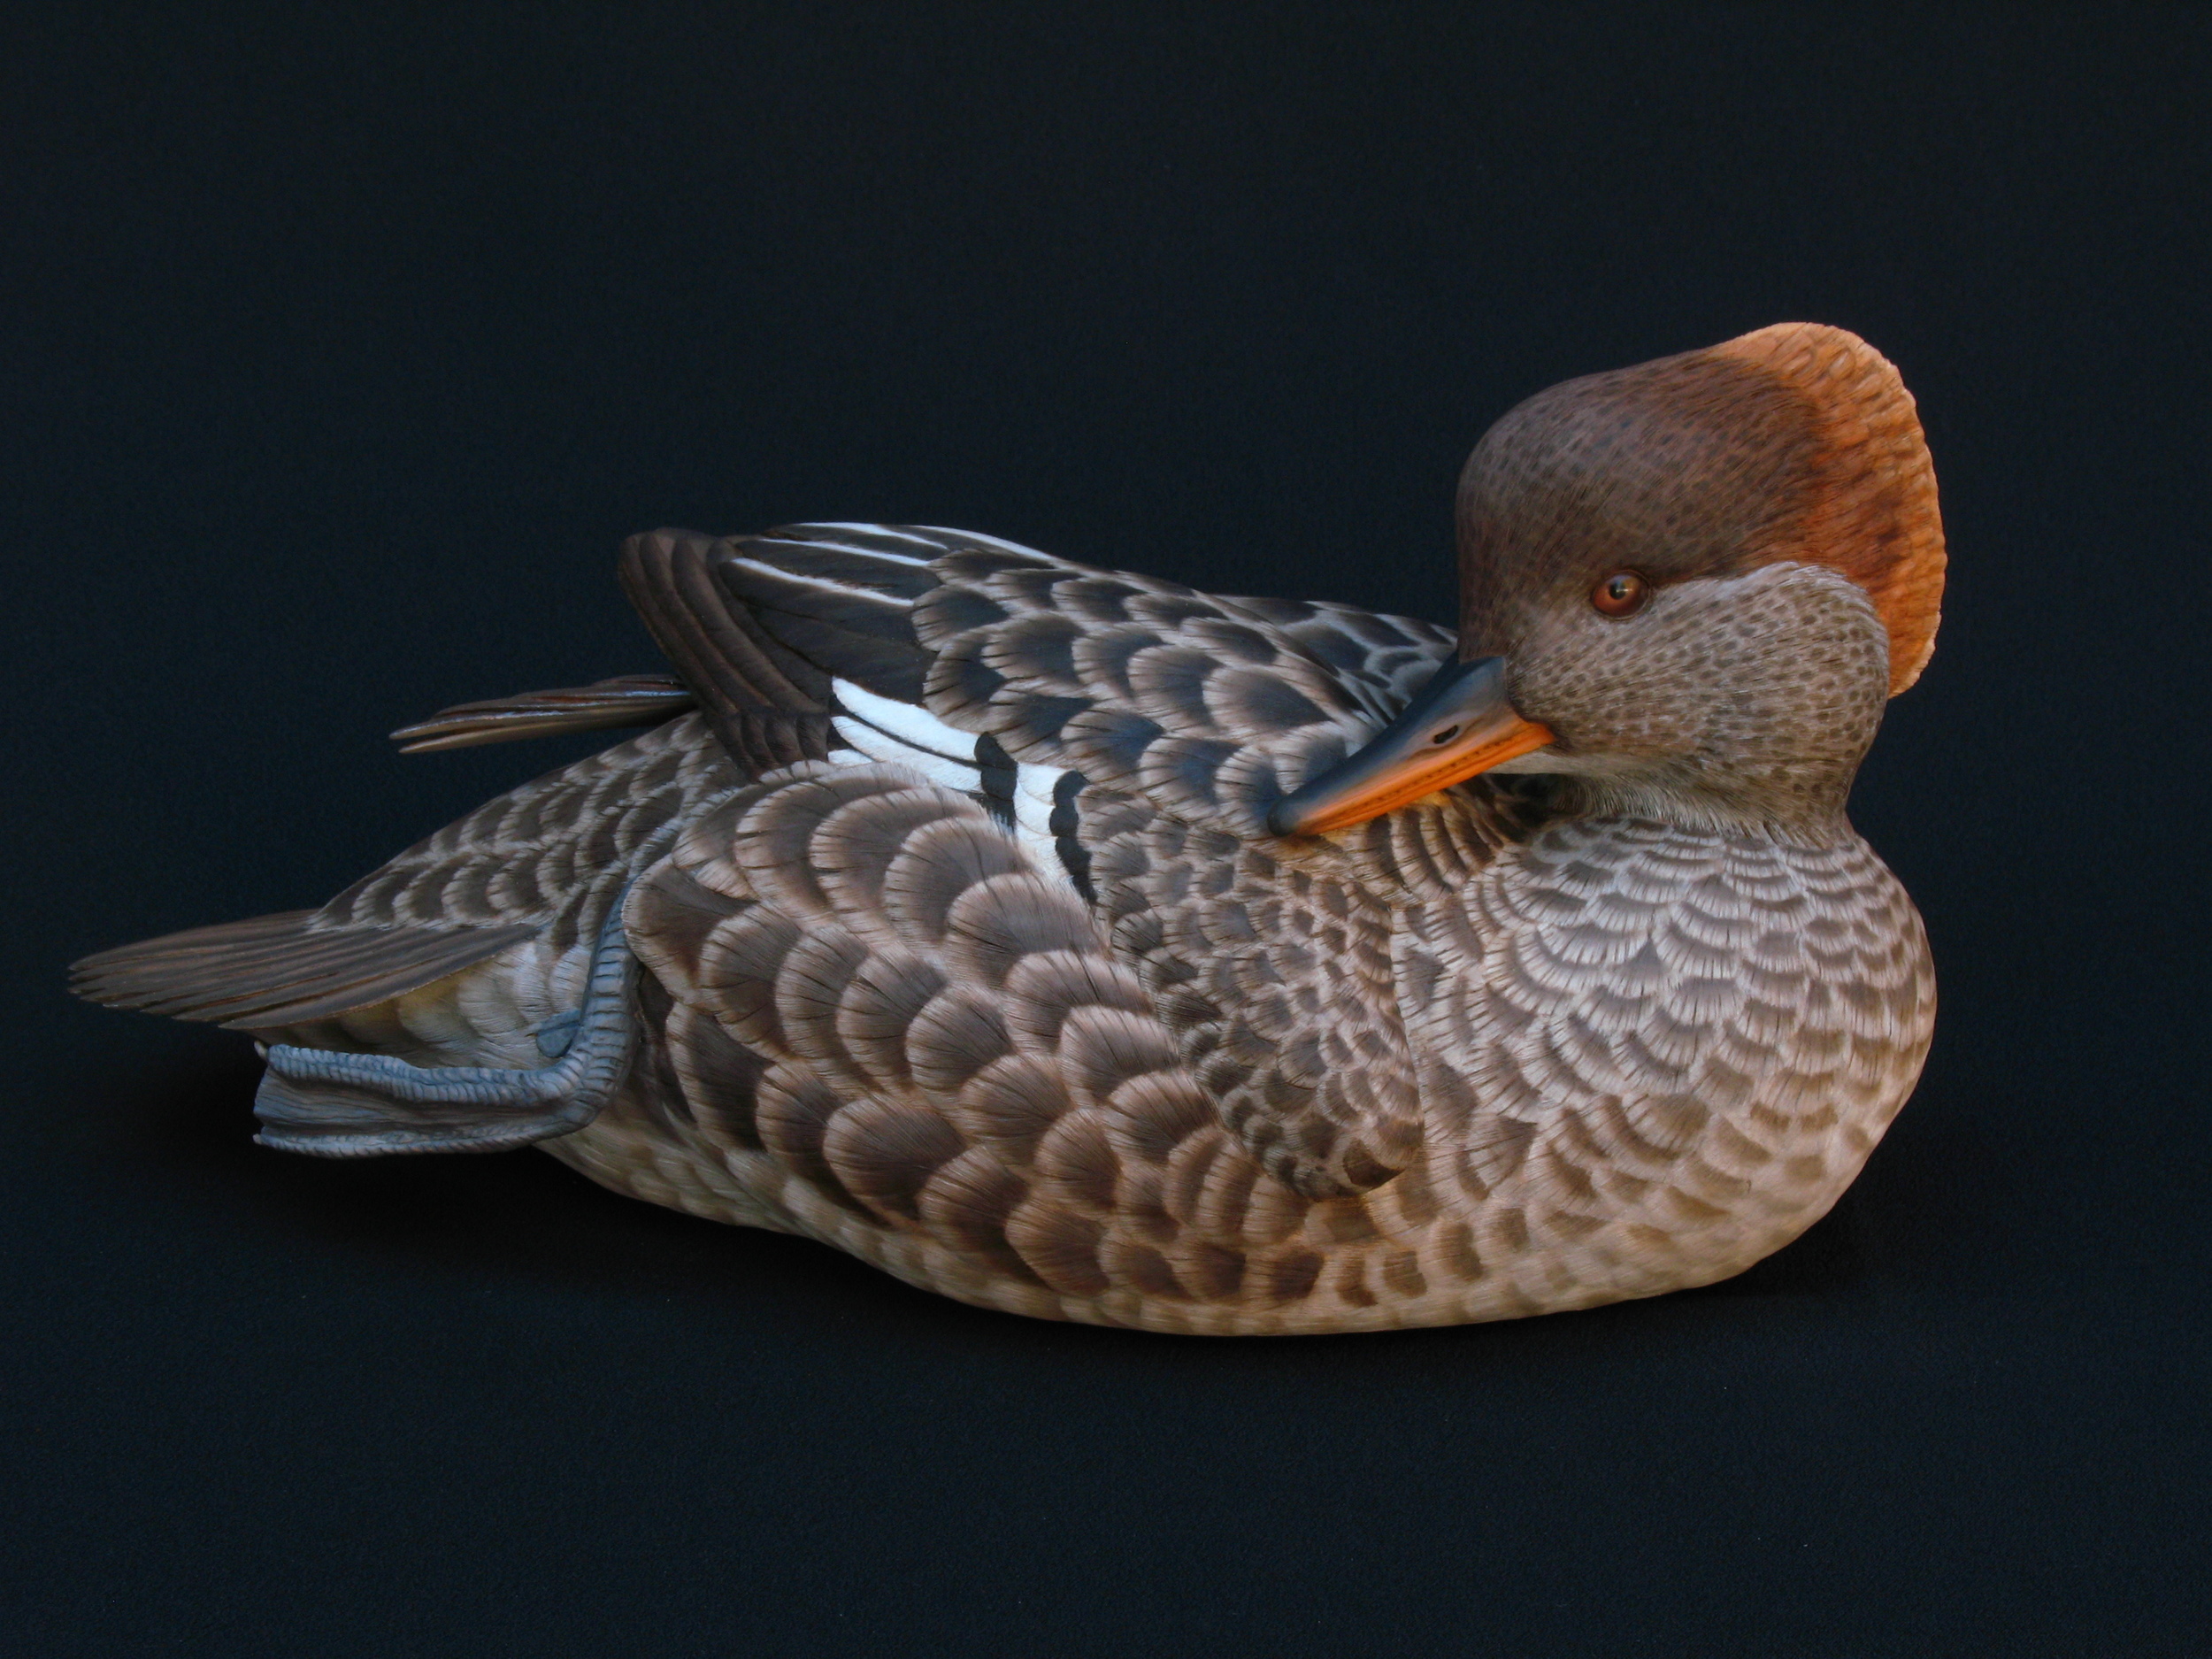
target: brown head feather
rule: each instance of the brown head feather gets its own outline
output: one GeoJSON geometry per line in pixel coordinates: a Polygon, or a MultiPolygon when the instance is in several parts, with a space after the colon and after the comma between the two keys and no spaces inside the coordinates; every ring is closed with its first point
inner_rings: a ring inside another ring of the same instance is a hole
{"type": "Polygon", "coordinates": [[[1463,657],[1501,651],[1516,603],[1568,595],[1614,571],[1632,568],[1657,581],[1736,574],[1784,560],[1826,565],[1867,590],[1890,631],[1892,695],[1914,683],[1933,649],[1946,560],[1933,471],[1913,400],[1893,365],[1854,334],[1817,324],[1776,324],[1704,349],[1566,382],[1530,397],[1490,428],[1470,458],[1459,492],[1463,657]]]}

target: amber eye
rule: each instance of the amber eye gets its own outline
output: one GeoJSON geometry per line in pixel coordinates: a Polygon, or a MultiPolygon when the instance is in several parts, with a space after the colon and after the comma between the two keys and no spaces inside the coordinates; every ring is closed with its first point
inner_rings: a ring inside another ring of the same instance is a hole
{"type": "Polygon", "coordinates": [[[1624,571],[1609,575],[1599,581],[1591,593],[1591,602],[1597,611],[1609,617],[1620,618],[1634,614],[1647,602],[1651,590],[1649,583],[1638,573],[1624,571]]]}

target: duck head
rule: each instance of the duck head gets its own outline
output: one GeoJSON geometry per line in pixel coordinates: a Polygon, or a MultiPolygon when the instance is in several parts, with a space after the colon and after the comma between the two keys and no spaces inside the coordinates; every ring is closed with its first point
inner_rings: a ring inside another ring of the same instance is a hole
{"type": "Polygon", "coordinates": [[[1399,718],[1357,752],[1282,799],[1269,818],[1276,833],[1312,833],[1356,824],[1486,770],[1571,775],[1582,809],[1698,822],[1813,829],[1835,820],[1888,697],[1913,684],[1932,649],[1946,563],[1934,477],[1913,401],[1893,365],[1852,333],[1816,325],[1783,323],[1707,349],[1555,386],[1511,410],[1479,442],[1462,477],[1457,506],[1462,609],[1460,650],[1399,718]]]}

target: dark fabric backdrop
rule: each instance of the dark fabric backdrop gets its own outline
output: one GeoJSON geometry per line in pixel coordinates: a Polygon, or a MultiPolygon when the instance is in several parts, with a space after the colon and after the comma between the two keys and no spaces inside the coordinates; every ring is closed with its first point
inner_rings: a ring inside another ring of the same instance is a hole
{"type": "Polygon", "coordinates": [[[2209,25],[2203,12],[1510,7],[387,7],[12,8],[0,26],[0,462],[10,738],[4,1234],[7,1648],[45,1655],[2179,1655],[2208,1652],[2207,1485],[2204,634],[2209,25]],[[1854,811],[1925,910],[1943,987],[1938,1041],[1917,1097],[1835,1215],[1768,1264],[1709,1292],[1513,1325],[1333,1340],[1209,1341],[1033,1324],[929,1298],[815,1245],[726,1229],[608,1195],[537,1154],[320,1164],[250,1145],[254,1061],[242,1038],[71,1003],[63,963],[127,938],[303,904],[586,741],[399,759],[380,734],[447,703],[660,665],[611,579],[618,538],[662,523],[726,532],[810,518],[949,523],[1210,587],[1449,616],[1455,471],[1486,423],[1539,387],[1798,318],[1858,329],[1902,366],[1936,454],[1955,572],[1932,669],[1892,710],[1854,811]]]}

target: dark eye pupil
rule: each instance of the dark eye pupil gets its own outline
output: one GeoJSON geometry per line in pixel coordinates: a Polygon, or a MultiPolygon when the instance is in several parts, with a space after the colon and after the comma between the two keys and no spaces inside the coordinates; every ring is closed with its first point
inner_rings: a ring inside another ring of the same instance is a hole
{"type": "Polygon", "coordinates": [[[1455,725],[1441,729],[1433,735],[1432,741],[1432,744],[1441,744],[1448,741],[1458,733],[1460,727],[1455,725]]]}
{"type": "Polygon", "coordinates": [[[1624,617],[1632,614],[1641,607],[1649,591],[1644,579],[1632,570],[1607,575],[1592,591],[1591,599],[1599,610],[1610,616],[1624,617]]]}

